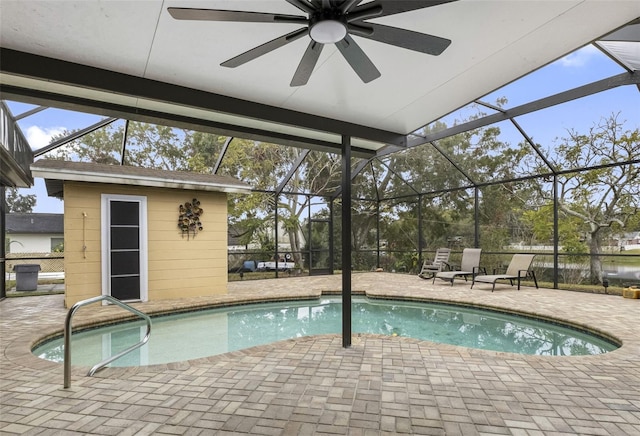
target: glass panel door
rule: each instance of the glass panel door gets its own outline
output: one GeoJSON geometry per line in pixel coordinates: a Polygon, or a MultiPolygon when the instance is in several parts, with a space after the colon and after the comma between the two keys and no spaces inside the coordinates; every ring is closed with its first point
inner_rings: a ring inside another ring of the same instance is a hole
{"type": "Polygon", "coordinates": [[[109,276],[111,296],[121,300],[140,300],[141,296],[140,287],[140,203],[136,201],[117,201],[111,200],[109,204],[110,216],[109,233],[109,241],[110,271],[109,276]]]}

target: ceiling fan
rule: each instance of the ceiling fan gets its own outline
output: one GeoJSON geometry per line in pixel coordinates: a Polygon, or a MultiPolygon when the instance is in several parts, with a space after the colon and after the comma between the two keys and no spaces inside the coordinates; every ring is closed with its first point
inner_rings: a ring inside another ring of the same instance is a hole
{"type": "Polygon", "coordinates": [[[305,26],[274,39],[223,62],[221,66],[235,68],[307,35],[311,40],[299,64],[291,82],[290,86],[301,86],[307,83],[323,49],[324,45],[333,43],[363,82],[367,83],[381,76],[377,68],[350,35],[354,35],[399,47],[436,56],[442,53],[452,42],[448,39],[404,29],[369,22],[365,20],[421,9],[457,0],[375,0],[363,3],[362,0],[284,0],[307,14],[306,16],[268,13],[260,12],[169,7],[168,11],[173,18],[180,20],[223,21],[263,23],[298,23],[305,26]]]}

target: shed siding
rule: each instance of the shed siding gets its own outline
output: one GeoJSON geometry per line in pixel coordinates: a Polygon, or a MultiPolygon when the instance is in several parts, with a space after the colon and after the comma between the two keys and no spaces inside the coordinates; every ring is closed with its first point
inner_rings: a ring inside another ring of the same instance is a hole
{"type": "Polygon", "coordinates": [[[66,303],[67,307],[83,299],[99,295],[102,291],[101,268],[101,193],[147,196],[148,272],[148,300],[172,299],[222,294],[227,292],[227,199],[225,193],[154,188],[73,182],[65,182],[65,241],[66,303]],[[203,230],[194,237],[183,235],[178,226],[179,205],[191,200],[196,197],[201,203],[203,230]],[[83,213],[87,215],[83,230],[83,213]],[[83,240],[87,248],[83,255],[83,240]]]}
{"type": "Polygon", "coordinates": [[[65,185],[64,215],[65,261],[65,306],[69,307],[81,300],[101,295],[101,250],[100,215],[100,191],[96,185],[69,183],[65,185]],[[86,245],[86,252],[82,247],[86,245]],[[82,218],[85,213],[87,218],[82,218]]]}

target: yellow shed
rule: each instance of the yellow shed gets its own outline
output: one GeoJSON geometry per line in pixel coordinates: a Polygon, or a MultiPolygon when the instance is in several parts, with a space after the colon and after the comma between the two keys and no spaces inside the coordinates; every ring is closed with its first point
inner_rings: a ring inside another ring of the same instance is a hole
{"type": "Polygon", "coordinates": [[[227,193],[250,193],[249,185],[226,176],[160,170],[123,166],[53,160],[37,160],[31,167],[34,177],[44,177],[49,195],[64,199],[64,234],[65,306],[70,307],[78,301],[101,295],[110,295],[124,301],[143,301],[215,295],[227,293],[227,193]]]}

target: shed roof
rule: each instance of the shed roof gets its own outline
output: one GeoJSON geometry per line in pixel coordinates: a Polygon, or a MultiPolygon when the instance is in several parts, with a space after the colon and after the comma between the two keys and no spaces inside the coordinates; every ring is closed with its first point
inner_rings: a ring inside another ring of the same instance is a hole
{"type": "Polygon", "coordinates": [[[40,213],[10,213],[6,215],[6,234],[13,234],[62,234],[64,231],[64,214],[40,213]]]}
{"type": "Polygon", "coordinates": [[[73,162],[57,160],[43,160],[33,162],[31,169],[35,177],[44,177],[49,196],[63,198],[63,181],[74,181],[166,188],[234,193],[248,193],[251,189],[249,185],[234,178],[227,176],[143,168],[123,165],[124,166],[81,162],[73,162]]]}

